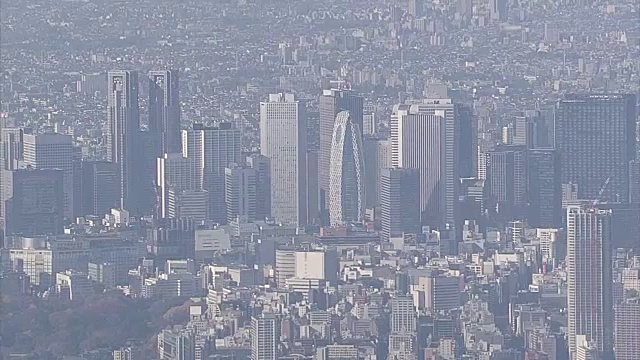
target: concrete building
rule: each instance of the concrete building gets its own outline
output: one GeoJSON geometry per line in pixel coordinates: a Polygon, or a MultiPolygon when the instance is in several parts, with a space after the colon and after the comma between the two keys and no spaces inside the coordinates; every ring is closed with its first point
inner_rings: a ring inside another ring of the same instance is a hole
{"type": "Polygon", "coordinates": [[[338,265],[338,258],[336,250],[327,250],[317,251],[297,251],[295,254],[295,277],[301,279],[324,279],[328,282],[335,284],[337,283],[338,265]]]}
{"type": "Polygon", "coordinates": [[[334,226],[352,223],[360,223],[364,221],[365,203],[365,190],[364,178],[365,174],[361,130],[351,117],[349,111],[341,111],[336,117],[333,134],[330,162],[329,206],[330,224],[334,226]]]}
{"type": "Polygon", "coordinates": [[[23,139],[23,148],[24,164],[35,169],[61,169],[63,173],[64,218],[72,219],[75,212],[73,207],[74,203],[73,166],[73,141],[72,136],[54,133],[33,135],[31,134],[24,134],[23,139]]]}
{"type": "Polygon", "coordinates": [[[568,206],[567,211],[567,263],[568,341],[570,354],[575,360],[580,348],[578,337],[582,336],[587,338],[603,358],[613,358],[613,344],[614,322],[612,290],[613,283],[611,257],[611,212],[577,206],[568,206]]]}
{"type": "Polygon", "coordinates": [[[306,162],[307,144],[307,124],[303,105],[296,100],[293,94],[269,94],[269,101],[260,103],[260,153],[270,160],[271,198],[271,214],[276,221],[288,225],[304,226],[307,222],[307,166],[306,162]]]}
{"type": "Polygon", "coordinates": [[[250,331],[251,341],[251,360],[278,360],[279,325],[278,320],[274,314],[270,313],[264,313],[259,316],[252,318],[250,331]]]}
{"type": "Polygon", "coordinates": [[[200,223],[207,221],[209,218],[209,201],[210,199],[208,190],[179,190],[172,186],[168,188],[167,205],[167,218],[188,218],[200,223]]]}
{"type": "Polygon", "coordinates": [[[275,256],[275,275],[276,281],[278,288],[286,288],[286,281],[288,278],[292,278],[296,276],[296,253],[295,249],[276,249],[275,256]]]}
{"type": "Polygon", "coordinates": [[[555,147],[560,153],[563,184],[573,183],[578,185],[578,198],[583,199],[595,199],[606,181],[610,179],[601,197],[600,201],[619,202],[627,202],[629,198],[629,162],[636,158],[636,95],[610,94],[574,95],[570,94],[557,104],[555,118],[555,147]]]}
{"type": "Polygon", "coordinates": [[[464,286],[464,281],[460,276],[456,276],[444,274],[438,274],[434,273],[429,276],[420,276],[417,284],[414,288],[414,302],[420,307],[433,312],[447,311],[458,308],[461,304],[461,291],[464,286]]]}
{"type": "Polygon", "coordinates": [[[208,230],[210,229],[197,229],[195,232],[195,256],[196,260],[210,259],[214,258],[215,253],[231,250],[230,235],[222,229],[208,230]]]}
{"type": "Polygon", "coordinates": [[[88,262],[88,277],[89,279],[98,283],[103,284],[106,289],[113,289],[116,287],[117,281],[115,264],[106,262],[88,262]]]}
{"type": "Polygon", "coordinates": [[[15,170],[4,170],[3,183],[4,214],[5,224],[5,236],[15,234],[28,235],[44,235],[59,234],[63,232],[64,224],[63,218],[64,214],[64,171],[56,169],[38,169],[28,168],[15,170]]]}
{"type": "Polygon", "coordinates": [[[231,164],[242,164],[241,145],[241,134],[239,129],[234,128],[231,123],[222,123],[215,127],[206,127],[201,124],[194,124],[190,130],[183,130],[182,136],[183,156],[193,159],[195,165],[196,183],[198,189],[207,190],[209,195],[209,219],[219,223],[226,223],[225,182],[225,169],[231,164]]]}
{"type": "Polygon", "coordinates": [[[389,337],[389,354],[390,358],[408,360],[413,360],[417,359],[417,353],[418,347],[416,339],[416,313],[413,300],[411,297],[400,296],[391,300],[390,334],[389,337]]]}
{"type": "Polygon", "coordinates": [[[119,207],[131,211],[135,214],[139,212],[137,208],[141,204],[140,177],[139,171],[142,167],[138,137],[140,130],[138,95],[138,74],[134,71],[114,70],[108,72],[107,88],[107,123],[108,129],[106,138],[107,152],[107,160],[118,164],[120,179],[120,202],[119,207]]]}
{"type": "Polygon", "coordinates": [[[85,298],[89,296],[93,293],[93,288],[91,282],[86,273],[70,270],[66,270],[63,272],[56,273],[56,293],[61,297],[70,300],[76,300],[85,298]]]}
{"type": "Polygon", "coordinates": [[[227,212],[227,222],[230,223],[237,219],[238,216],[246,217],[249,222],[255,221],[257,219],[256,215],[257,211],[257,175],[255,169],[243,167],[234,163],[225,169],[225,196],[227,212]]]}
{"type": "Polygon", "coordinates": [[[423,225],[440,226],[447,224],[455,225],[458,182],[458,156],[459,150],[458,146],[460,131],[456,107],[450,99],[433,99],[410,105],[396,105],[393,110],[390,126],[392,145],[392,167],[415,168],[420,170],[420,179],[421,221],[423,225]]]}
{"type": "Polygon", "coordinates": [[[322,219],[326,220],[325,224],[328,224],[328,218],[330,170],[330,164],[332,143],[334,126],[337,114],[342,111],[349,111],[352,119],[359,129],[363,130],[363,116],[364,102],[363,98],[357,95],[353,91],[342,89],[326,89],[320,97],[318,106],[319,110],[319,139],[318,166],[317,176],[319,180],[318,186],[319,190],[319,204],[322,219]]]}
{"type": "Polygon", "coordinates": [[[160,360],[195,360],[196,354],[196,337],[194,331],[177,326],[172,329],[164,329],[158,336],[158,352],[160,360]]]}

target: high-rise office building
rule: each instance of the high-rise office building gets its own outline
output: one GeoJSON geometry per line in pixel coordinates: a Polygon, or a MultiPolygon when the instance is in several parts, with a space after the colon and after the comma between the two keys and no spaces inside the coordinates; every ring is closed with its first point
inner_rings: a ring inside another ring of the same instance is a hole
{"type": "Polygon", "coordinates": [[[196,173],[194,163],[192,159],[185,157],[180,153],[166,153],[157,159],[157,178],[156,182],[159,188],[159,195],[160,199],[159,210],[159,216],[164,217],[168,217],[168,209],[169,205],[168,200],[170,187],[176,193],[186,190],[194,190],[198,189],[196,182],[196,173]]]}
{"type": "Polygon", "coordinates": [[[63,232],[64,204],[63,185],[64,171],[57,169],[40,169],[26,168],[28,169],[4,170],[3,179],[5,230],[5,235],[19,234],[27,236],[32,235],[40,235],[59,234],[63,232]]]}
{"type": "Polygon", "coordinates": [[[359,129],[363,129],[363,117],[364,101],[362,97],[358,96],[353,92],[349,90],[337,89],[324,90],[319,100],[319,144],[318,171],[317,175],[319,180],[319,206],[321,211],[320,215],[324,223],[328,223],[329,189],[331,151],[334,126],[337,114],[342,111],[349,111],[355,124],[357,124],[359,129]]]}
{"type": "Polygon", "coordinates": [[[178,70],[158,70],[156,71],[150,71],[148,75],[149,93],[149,100],[148,104],[149,114],[149,132],[154,134],[157,153],[156,156],[160,156],[165,153],[176,153],[181,151],[180,118],[180,106],[179,93],[178,70]]]}
{"type": "Polygon", "coordinates": [[[391,143],[389,139],[375,138],[369,138],[363,139],[363,151],[365,175],[364,179],[365,185],[365,204],[366,208],[372,208],[380,206],[381,182],[381,174],[383,169],[391,167],[391,143]]]}
{"type": "Polygon", "coordinates": [[[529,209],[527,218],[529,226],[539,228],[548,227],[557,228],[561,227],[562,221],[562,188],[561,177],[560,158],[556,150],[552,149],[532,149],[528,151],[528,188],[527,192],[529,200],[529,209]]]}
{"type": "Polygon", "coordinates": [[[380,193],[381,201],[381,240],[388,241],[390,237],[402,236],[403,233],[413,233],[415,234],[420,232],[420,175],[418,169],[388,168],[381,171],[381,189],[380,193]]]}
{"type": "Polygon", "coordinates": [[[209,191],[209,215],[211,220],[221,223],[226,223],[226,208],[224,188],[225,168],[231,164],[242,164],[241,143],[241,132],[230,123],[222,123],[215,127],[206,127],[201,124],[194,124],[191,130],[183,130],[183,156],[193,159],[195,166],[196,182],[197,188],[209,191]]]}
{"type": "Polygon", "coordinates": [[[73,219],[74,211],[73,206],[74,202],[73,197],[73,140],[71,136],[67,135],[51,133],[37,135],[27,134],[23,134],[23,150],[24,164],[33,168],[40,169],[62,169],[63,175],[64,216],[69,219],[73,219]]]}
{"type": "Polygon", "coordinates": [[[108,72],[107,111],[107,121],[108,129],[106,139],[108,160],[119,165],[120,185],[120,207],[137,214],[140,203],[139,194],[139,172],[141,160],[137,139],[140,129],[138,95],[138,76],[136,71],[113,70],[108,72]]]}
{"type": "Polygon", "coordinates": [[[119,184],[120,178],[118,172],[118,165],[112,162],[100,161],[81,161],[77,170],[79,173],[75,180],[74,186],[76,190],[75,196],[79,197],[77,214],[81,216],[88,215],[93,215],[100,216],[109,213],[110,209],[117,208],[119,204],[120,185],[119,184]]]}
{"type": "Polygon", "coordinates": [[[262,220],[270,216],[271,206],[271,180],[270,161],[266,156],[258,154],[253,154],[247,158],[247,166],[255,170],[256,176],[256,219],[262,220]]]}
{"type": "Polygon", "coordinates": [[[167,200],[167,208],[166,217],[171,218],[178,218],[190,219],[197,222],[203,222],[209,219],[209,196],[208,191],[200,189],[185,189],[181,190],[175,186],[170,186],[168,189],[167,200]]]}
{"type": "Polygon", "coordinates": [[[478,148],[478,128],[477,120],[473,115],[473,110],[470,106],[459,104],[455,109],[459,124],[458,159],[458,169],[459,177],[475,177],[477,174],[478,148]]]}
{"type": "Polygon", "coordinates": [[[499,218],[506,220],[522,218],[526,216],[527,202],[527,150],[525,146],[500,146],[488,152],[487,178],[489,189],[489,195],[492,212],[497,213],[499,218]]]}
{"type": "Polygon", "coordinates": [[[306,156],[307,136],[306,121],[302,104],[296,100],[293,94],[269,94],[269,101],[260,103],[260,134],[261,154],[267,157],[270,162],[271,198],[271,214],[276,221],[289,225],[304,226],[307,222],[307,171],[306,156]]]}
{"type": "Polygon", "coordinates": [[[238,216],[246,217],[248,221],[252,221],[256,220],[256,207],[257,185],[257,178],[255,169],[247,168],[235,164],[225,168],[225,195],[227,211],[227,222],[237,221],[238,216]]]}
{"type": "Polygon", "coordinates": [[[347,110],[337,114],[334,128],[330,164],[329,207],[331,225],[339,225],[352,222],[360,222],[364,221],[365,199],[364,178],[365,174],[361,131],[347,110]]]}
{"type": "Polygon", "coordinates": [[[616,305],[615,310],[615,360],[636,360],[640,359],[640,342],[637,340],[640,339],[640,297],[625,299],[622,303],[616,305]]]}
{"type": "Polygon", "coordinates": [[[613,284],[611,254],[611,212],[602,210],[577,206],[568,206],[567,211],[567,264],[568,340],[570,354],[575,358],[580,344],[579,337],[584,336],[598,351],[603,359],[613,359],[613,338],[614,322],[612,288],[613,284]]]}
{"type": "Polygon", "coordinates": [[[251,337],[251,360],[276,360],[278,356],[279,324],[275,314],[269,313],[263,313],[259,316],[253,317],[251,323],[250,335],[251,337]]]}
{"type": "Polygon", "coordinates": [[[568,95],[558,103],[555,116],[555,148],[560,152],[562,171],[562,184],[577,183],[579,199],[595,199],[606,181],[610,180],[599,200],[613,202],[627,202],[629,198],[629,162],[635,158],[636,150],[636,97],[632,95],[568,95]]]}
{"type": "Polygon", "coordinates": [[[455,225],[458,184],[458,154],[459,150],[458,143],[460,134],[456,108],[451,99],[433,99],[409,105],[398,105],[394,107],[390,124],[392,147],[392,167],[415,168],[420,170],[421,223],[425,225],[438,226],[455,225]]]}
{"type": "Polygon", "coordinates": [[[416,327],[416,312],[414,308],[413,298],[408,296],[399,296],[391,300],[391,315],[390,324],[389,347],[389,357],[393,358],[410,360],[417,359],[416,327]]]}

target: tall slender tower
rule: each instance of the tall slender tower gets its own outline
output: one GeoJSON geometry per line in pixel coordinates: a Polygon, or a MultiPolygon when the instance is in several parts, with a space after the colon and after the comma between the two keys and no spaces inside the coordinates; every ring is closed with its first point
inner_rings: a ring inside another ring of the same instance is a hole
{"type": "Polygon", "coordinates": [[[540,228],[548,227],[557,228],[561,228],[562,218],[562,189],[561,178],[560,157],[555,149],[530,149],[528,152],[528,187],[529,209],[527,219],[530,226],[540,228]]]}
{"type": "Polygon", "coordinates": [[[157,71],[150,71],[148,75],[149,91],[149,100],[148,104],[149,112],[149,131],[154,135],[158,152],[157,156],[166,153],[176,153],[181,151],[180,118],[179,85],[178,74],[177,70],[161,70],[157,71]]]}
{"type": "Polygon", "coordinates": [[[183,156],[193,159],[195,168],[196,182],[197,187],[208,191],[209,197],[209,215],[211,220],[224,224],[227,218],[225,195],[225,170],[229,165],[242,163],[241,144],[241,132],[230,123],[222,123],[215,127],[206,127],[201,124],[194,124],[192,129],[183,130],[183,156]]]}
{"type": "Polygon", "coordinates": [[[306,161],[307,139],[307,124],[304,114],[304,108],[300,102],[296,100],[293,94],[270,94],[268,102],[260,102],[260,133],[261,154],[267,157],[270,162],[271,199],[271,215],[279,222],[290,225],[303,226],[307,224],[307,165],[306,161]]]}
{"type": "Polygon", "coordinates": [[[611,256],[611,211],[570,205],[567,209],[567,250],[568,314],[568,339],[570,355],[575,358],[579,345],[578,336],[586,336],[588,341],[595,346],[603,359],[613,359],[613,342],[614,320],[612,290],[613,282],[611,256]]]}
{"type": "Polygon", "coordinates": [[[196,180],[195,168],[193,160],[183,156],[181,153],[166,153],[157,159],[157,174],[156,183],[160,190],[160,217],[168,217],[169,201],[169,190],[173,188],[173,191],[178,192],[197,189],[196,180]]]}
{"type": "Polygon", "coordinates": [[[525,217],[527,206],[527,151],[526,146],[505,145],[497,147],[488,153],[487,179],[489,183],[489,193],[491,201],[491,208],[504,220],[521,219],[525,217]]]}
{"type": "Polygon", "coordinates": [[[391,167],[391,143],[388,139],[378,138],[365,138],[363,141],[363,150],[365,173],[365,204],[367,208],[372,208],[380,206],[381,180],[381,173],[383,169],[391,167]]]}
{"type": "Polygon", "coordinates": [[[579,199],[595,199],[605,181],[610,177],[610,181],[601,197],[601,201],[620,202],[629,202],[629,162],[636,157],[636,99],[635,95],[610,94],[604,95],[568,95],[558,103],[555,116],[555,147],[560,152],[563,184],[573,183],[578,185],[579,199]]]}
{"type": "Polygon", "coordinates": [[[108,89],[107,93],[108,103],[108,129],[106,138],[107,146],[108,160],[119,165],[120,179],[120,207],[137,214],[139,205],[138,196],[138,171],[141,162],[136,140],[140,129],[138,95],[138,76],[136,71],[116,70],[108,72],[108,89]]]}
{"type": "Polygon", "coordinates": [[[278,341],[279,335],[278,322],[276,316],[271,313],[264,313],[259,316],[252,318],[250,335],[251,337],[251,360],[276,360],[278,357],[278,341]]]}
{"type": "Polygon", "coordinates": [[[361,131],[352,119],[349,111],[342,111],[337,115],[334,127],[331,153],[330,166],[329,205],[331,225],[339,225],[351,222],[360,222],[364,221],[365,201],[364,176],[364,163],[362,147],[361,131]]]}
{"type": "Polygon", "coordinates": [[[363,116],[364,102],[362,97],[356,95],[351,90],[335,89],[324,90],[319,101],[319,146],[318,167],[319,189],[321,217],[325,223],[328,219],[330,164],[332,143],[334,126],[337,114],[342,111],[349,111],[353,121],[362,131],[363,123],[363,116]]]}
{"type": "Polygon", "coordinates": [[[440,226],[455,224],[458,187],[458,154],[459,128],[457,110],[451,99],[429,99],[422,102],[409,105],[395,105],[390,124],[392,140],[392,167],[415,168],[420,170],[421,221],[423,225],[440,226]]]}

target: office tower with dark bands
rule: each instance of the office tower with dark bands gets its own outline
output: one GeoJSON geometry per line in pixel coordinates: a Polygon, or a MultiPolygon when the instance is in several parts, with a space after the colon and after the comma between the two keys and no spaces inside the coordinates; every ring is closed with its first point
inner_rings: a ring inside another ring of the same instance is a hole
{"type": "Polygon", "coordinates": [[[601,201],[628,202],[629,196],[629,162],[635,158],[636,132],[636,99],[634,95],[611,94],[607,95],[567,95],[557,106],[555,120],[555,146],[560,152],[562,168],[562,183],[577,183],[579,199],[595,199],[608,178],[611,178],[600,199],[601,201]]]}
{"type": "Polygon", "coordinates": [[[179,87],[178,72],[175,70],[160,70],[158,71],[150,71],[148,75],[149,89],[149,100],[148,104],[149,114],[149,132],[154,135],[158,152],[155,156],[160,156],[165,153],[177,153],[181,151],[180,114],[179,87]]]}
{"type": "Polygon", "coordinates": [[[140,203],[138,197],[139,193],[138,184],[138,169],[140,169],[141,158],[139,154],[138,141],[138,134],[140,130],[138,95],[138,76],[136,71],[115,70],[108,73],[108,115],[107,148],[108,160],[119,165],[120,185],[119,206],[136,214],[140,203]]]}
{"type": "Polygon", "coordinates": [[[381,192],[380,196],[381,200],[381,237],[383,241],[388,241],[390,237],[402,236],[403,233],[420,233],[420,170],[409,168],[386,168],[381,170],[381,192]]]}
{"type": "Polygon", "coordinates": [[[528,189],[529,207],[527,219],[530,227],[546,227],[559,228],[562,224],[562,191],[560,158],[557,151],[553,149],[532,149],[528,151],[528,189]]]}

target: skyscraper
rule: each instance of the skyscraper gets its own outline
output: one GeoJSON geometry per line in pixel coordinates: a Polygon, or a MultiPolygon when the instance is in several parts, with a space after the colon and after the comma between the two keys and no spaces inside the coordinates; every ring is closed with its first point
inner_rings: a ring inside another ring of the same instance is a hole
{"type": "Polygon", "coordinates": [[[562,223],[562,190],[561,177],[560,158],[556,150],[552,149],[533,149],[528,151],[528,187],[529,209],[527,219],[530,226],[539,228],[544,227],[560,228],[562,223]]]}
{"type": "Polygon", "coordinates": [[[527,150],[525,146],[499,146],[488,152],[487,178],[489,189],[489,195],[492,212],[496,212],[501,220],[523,219],[526,215],[527,201],[527,150]]]}
{"type": "Polygon", "coordinates": [[[80,197],[78,214],[85,215],[90,214],[100,216],[109,213],[110,209],[118,207],[119,203],[118,201],[120,192],[118,168],[117,164],[111,162],[101,161],[97,162],[89,161],[82,161],[79,166],[80,175],[76,177],[77,181],[74,185],[77,189],[76,195],[80,197]]]}
{"type": "Polygon", "coordinates": [[[608,178],[611,178],[600,200],[614,202],[627,202],[629,198],[629,162],[635,158],[636,134],[636,97],[632,95],[568,95],[558,103],[555,116],[555,147],[560,152],[563,184],[572,183],[578,186],[578,196],[582,199],[595,199],[608,178]]]}
{"type": "Polygon", "coordinates": [[[108,72],[107,110],[108,120],[107,118],[108,129],[106,137],[108,160],[119,165],[120,185],[119,206],[134,213],[138,213],[139,198],[138,200],[139,191],[138,187],[140,162],[139,149],[136,140],[140,130],[138,96],[138,76],[136,71],[115,70],[108,72]]]}
{"type": "Polygon", "coordinates": [[[381,189],[380,193],[381,203],[381,240],[388,241],[390,237],[400,236],[404,233],[418,233],[420,230],[420,175],[418,169],[387,168],[382,170],[381,175],[381,189]]]}
{"type": "Polygon", "coordinates": [[[640,358],[640,343],[638,340],[640,337],[640,297],[625,299],[622,303],[616,305],[615,310],[615,360],[636,360],[640,358]]]}
{"type": "Polygon", "coordinates": [[[570,353],[575,357],[579,346],[579,336],[586,336],[588,341],[595,346],[603,359],[613,359],[613,329],[614,322],[612,289],[613,285],[611,255],[611,211],[607,211],[570,205],[567,209],[567,273],[568,309],[568,340],[570,353]]]}
{"type": "Polygon", "coordinates": [[[363,125],[363,116],[364,102],[362,97],[358,96],[350,90],[336,89],[329,90],[324,90],[319,101],[319,146],[318,167],[319,189],[321,217],[324,221],[328,221],[330,165],[331,153],[334,125],[338,113],[342,111],[349,111],[353,121],[361,130],[363,125]]]}
{"type": "Polygon", "coordinates": [[[64,201],[63,184],[64,171],[57,169],[38,169],[29,168],[14,170],[4,170],[3,188],[5,203],[5,235],[19,234],[27,236],[34,235],[40,235],[59,234],[63,232],[64,201]]]}
{"type": "Polygon", "coordinates": [[[185,190],[195,190],[199,187],[196,184],[196,173],[194,163],[192,159],[185,157],[180,153],[165,154],[157,159],[157,178],[156,182],[159,188],[160,201],[159,208],[159,216],[164,217],[168,217],[169,201],[169,190],[173,189],[174,193],[178,193],[185,190]]]}
{"type": "Polygon", "coordinates": [[[238,216],[246,217],[248,221],[252,221],[256,220],[256,208],[257,178],[255,169],[251,168],[246,168],[234,163],[225,169],[225,195],[227,211],[227,222],[231,222],[236,220],[238,216]]]}
{"type": "Polygon", "coordinates": [[[266,156],[258,154],[253,154],[247,158],[247,165],[256,171],[256,219],[262,220],[270,216],[271,208],[271,198],[270,161],[266,156]]]}
{"type": "Polygon", "coordinates": [[[269,94],[269,102],[260,102],[260,134],[261,154],[267,157],[270,162],[271,198],[271,214],[275,220],[284,224],[300,226],[307,225],[307,192],[306,143],[307,131],[303,105],[291,94],[269,94]]]}
{"type": "Polygon", "coordinates": [[[392,167],[415,168],[420,170],[421,221],[423,225],[442,226],[446,224],[455,225],[458,183],[458,156],[459,126],[456,112],[456,108],[451,99],[433,99],[410,105],[396,105],[393,111],[390,126],[392,145],[392,167]]]}
{"type": "Polygon", "coordinates": [[[251,360],[276,360],[278,357],[278,343],[279,335],[278,322],[276,316],[271,313],[264,313],[259,316],[252,318],[250,335],[251,337],[251,360]]]}
{"type": "Polygon", "coordinates": [[[477,173],[478,149],[478,132],[476,119],[473,115],[473,110],[470,106],[464,105],[456,105],[456,115],[459,120],[459,132],[458,151],[459,155],[458,170],[460,177],[475,177],[477,173]]]}
{"type": "Polygon", "coordinates": [[[181,151],[180,118],[179,86],[178,77],[178,72],[175,70],[161,70],[157,71],[150,71],[148,75],[149,91],[149,131],[153,134],[156,141],[157,156],[166,153],[176,153],[181,151]]]}
{"type": "Polygon", "coordinates": [[[233,127],[232,123],[222,123],[215,127],[206,127],[201,124],[194,124],[192,129],[183,130],[183,156],[193,159],[195,165],[196,185],[199,189],[207,190],[209,194],[209,212],[211,220],[221,223],[225,223],[227,218],[224,187],[225,181],[225,168],[231,164],[242,164],[241,143],[241,135],[239,130],[233,127]]]}
{"type": "Polygon", "coordinates": [[[391,144],[390,140],[381,138],[365,138],[363,141],[363,151],[365,175],[364,179],[365,185],[365,204],[366,208],[372,208],[380,206],[381,182],[381,173],[383,169],[391,167],[391,144]]]}
{"type": "Polygon", "coordinates": [[[74,211],[73,206],[74,202],[73,197],[73,140],[71,136],[67,135],[51,133],[37,135],[27,134],[23,134],[23,153],[25,165],[38,169],[62,169],[63,175],[64,216],[69,219],[73,219],[74,211]]]}
{"type": "Polygon", "coordinates": [[[329,207],[331,225],[338,225],[353,222],[360,222],[364,221],[365,201],[364,176],[364,165],[361,130],[351,117],[350,111],[341,111],[337,116],[334,126],[330,164],[329,207]]]}
{"type": "Polygon", "coordinates": [[[389,358],[393,358],[409,360],[417,358],[416,329],[416,313],[413,302],[413,298],[408,296],[399,296],[391,300],[391,314],[390,325],[389,348],[389,358]]]}

